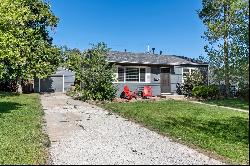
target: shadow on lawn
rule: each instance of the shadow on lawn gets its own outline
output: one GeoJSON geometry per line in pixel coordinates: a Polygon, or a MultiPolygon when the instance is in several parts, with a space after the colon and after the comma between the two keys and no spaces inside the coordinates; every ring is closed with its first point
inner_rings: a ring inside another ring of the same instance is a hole
{"type": "Polygon", "coordinates": [[[0,98],[8,97],[15,96],[19,96],[20,94],[19,93],[5,92],[0,92],[0,98]]]}
{"type": "Polygon", "coordinates": [[[215,104],[219,106],[232,107],[234,108],[247,109],[249,108],[249,103],[247,101],[239,99],[225,99],[223,100],[213,100],[206,102],[209,104],[215,104]]]}
{"type": "Polygon", "coordinates": [[[0,102],[0,119],[4,113],[12,113],[10,112],[16,110],[22,106],[20,103],[12,102],[0,102]]]}
{"type": "Polygon", "coordinates": [[[189,118],[169,118],[165,121],[165,125],[170,127],[173,126],[178,127],[178,126],[187,128],[186,132],[187,132],[191,131],[187,129],[191,129],[196,132],[205,134],[207,136],[212,136],[216,138],[220,138],[225,140],[225,142],[231,143],[235,143],[240,142],[247,145],[249,144],[249,123],[248,119],[240,117],[231,117],[227,119],[216,119],[208,121],[200,120],[189,118]]]}

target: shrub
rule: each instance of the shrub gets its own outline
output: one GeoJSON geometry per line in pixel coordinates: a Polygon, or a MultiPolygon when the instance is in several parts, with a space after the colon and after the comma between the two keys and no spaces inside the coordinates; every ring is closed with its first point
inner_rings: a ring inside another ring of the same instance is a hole
{"type": "Polygon", "coordinates": [[[207,86],[201,85],[203,86],[198,86],[194,87],[192,91],[192,95],[198,98],[207,99],[214,99],[219,97],[219,87],[215,85],[211,85],[207,86]]]}
{"type": "Polygon", "coordinates": [[[81,83],[81,87],[77,85],[74,91],[76,92],[70,92],[70,95],[72,95],[77,98],[85,101],[88,100],[112,100],[115,98],[117,89],[114,86],[112,82],[114,79],[114,70],[113,65],[106,61],[106,57],[109,50],[106,45],[107,44],[102,43],[98,43],[98,44],[93,46],[93,48],[84,52],[81,56],[81,57],[76,58],[72,58],[71,61],[77,60],[75,61],[81,61],[81,64],[70,62],[70,64],[74,64],[78,66],[72,67],[75,71],[77,76],[77,78],[81,83]]]}
{"type": "Polygon", "coordinates": [[[207,91],[207,96],[212,99],[218,98],[220,94],[219,87],[216,85],[209,85],[208,87],[207,85],[207,89],[208,93],[207,91]]]}
{"type": "Polygon", "coordinates": [[[182,94],[186,96],[191,96],[192,94],[193,85],[189,83],[184,83],[182,87],[182,94]]]}
{"type": "Polygon", "coordinates": [[[237,97],[241,98],[247,101],[249,101],[249,84],[243,84],[241,85],[240,85],[238,93],[237,92],[237,97]]]}
{"type": "Polygon", "coordinates": [[[206,94],[207,90],[206,86],[197,86],[195,87],[194,87],[192,91],[192,95],[198,98],[206,98],[207,96],[207,92],[206,94]]]}
{"type": "Polygon", "coordinates": [[[183,85],[179,87],[178,88],[178,94],[183,94],[187,96],[192,96],[192,89],[197,86],[200,86],[205,85],[205,80],[203,75],[201,71],[200,70],[196,70],[191,73],[192,74],[187,75],[186,79],[183,85]],[[182,89],[181,91],[179,90],[182,89]]]}
{"type": "Polygon", "coordinates": [[[16,80],[0,80],[0,91],[9,92],[16,92],[18,88],[16,80]]]}

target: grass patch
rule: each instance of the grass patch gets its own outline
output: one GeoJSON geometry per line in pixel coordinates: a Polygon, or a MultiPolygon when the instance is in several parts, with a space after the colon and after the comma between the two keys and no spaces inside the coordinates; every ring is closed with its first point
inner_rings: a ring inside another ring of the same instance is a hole
{"type": "Polygon", "coordinates": [[[42,133],[42,118],[43,114],[42,109],[40,102],[39,95],[37,94],[28,94],[18,95],[11,93],[0,93],[0,164],[3,165],[29,165],[46,164],[47,154],[45,146],[44,148],[44,143],[46,139],[46,135],[42,133]]]}
{"type": "Polygon", "coordinates": [[[164,133],[176,139],[179,139],[186,144],[191,146],[195,145],[195,146],[227,159],[229,162],[244,164],[249,163],[249,113],[239,112],[223,108],[219,108],[182,101],[178,101],[166,100],[168,101],[146,102],[114,103],[108,103],[101,105],[106,109],[111,110],[127,118],[131,119],[159,132],[164,133]]]}
{"type": "Polygon", "coordinates": [[[205,103],[209,104],[213,104],[215,105],[229,107],[236,108],[240,109],[249,110],[249,105],[248,101],[246,101],[239,99],[235,98],[235,99],[233,98],[231,99],[227,99],[213,100],[205,101],[205,103]]]}

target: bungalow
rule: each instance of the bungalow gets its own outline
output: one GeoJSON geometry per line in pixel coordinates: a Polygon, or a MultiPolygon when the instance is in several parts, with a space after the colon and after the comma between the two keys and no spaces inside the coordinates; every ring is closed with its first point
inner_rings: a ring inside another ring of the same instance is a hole
{"type": "Polygon", "coordinates": [[[125,85],[128,85],[131,90],[133,91],[146,85],[148,85],[152,87],[153,96],[163,95],[170,94],[176,94],[176,83],[184,83],[187,75],[188,74],[195,70],[202,70],[208,73],[208,64],[203,62],[181,56],[171,55],[163,55],[144,53],[139,53],[123,52],[113,51],[108,54],[107,59],[110,63],[112,63],[116,65],[115,74],[116,78],[113,83],[118,87],[117,97],[121,94],[125,85]]]}
{"type": "MultiPolygon", "coordinates": [[[[153,96],[163,95],[170,94],[176,94],[176,83],[184,83],[187,75],[188,74],[195,70],[204,70],[207,74],[208,68],[208,64],[188,58],[182,56],[170,55],[163,55],[144,53],[138,53],[124,52],[112,51],[108,53],[107,58],[108,62],[115,64],[115,80],[113,81],[114,85],[118,87],[117,98],[121,94],[125,85],[128,85],[131,90],[134,91],[138,88],[143,88],[146,84],[152,87],[153,96]]],[[[69,70],[62,68],[58,68],[57,72],[49,77],[44,79],[40,79],[36,78],[34,81],[34,92],[65,92],[69,89],[71,85],[74,85],[75,77],[75,73],[69,70]]]]}

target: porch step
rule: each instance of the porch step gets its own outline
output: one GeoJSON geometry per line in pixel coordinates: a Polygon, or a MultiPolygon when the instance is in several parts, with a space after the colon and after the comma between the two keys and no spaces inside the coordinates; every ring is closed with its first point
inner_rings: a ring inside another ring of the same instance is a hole
{"type": "Polygon", "coordinates": [[[172,95],[172,93],[161,93],[161,95],[164,95],[162,96],[167,95],[172,95]]]}

